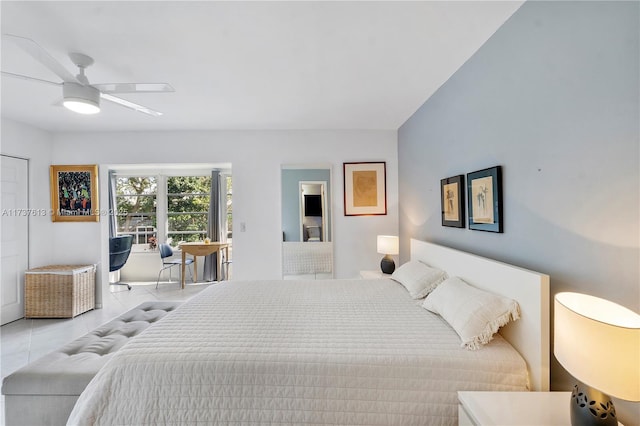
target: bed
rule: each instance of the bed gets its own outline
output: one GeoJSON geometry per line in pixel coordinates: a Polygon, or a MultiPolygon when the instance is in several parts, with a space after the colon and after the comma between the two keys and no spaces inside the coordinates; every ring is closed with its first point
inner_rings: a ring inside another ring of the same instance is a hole
{"type": "Polygon", "coordinates": [[[303,279],[332,278],[333,266],[333,242],[327,242],[318,241],[310,242],[292,242],[288,241],[282,243],[283,251],[283,279],[303,279]]]}
{"type": "Polygon", "coordinates": [[[428,243],[411,240],[411,258],[443,269],[475,286],[513,298],[520,304],[521,318],[507,326],[486,345],[475,351],[460,348],[460,338],[442,318],[427,311],[398,283],[390,279],[368,280],[252,281],[225,282],[205,290],[125,345],[98,373],[79,398],[68,424],[406,424],[457,425],[457,390],[549,390],[548,276],[525,270],[428,243]]]}

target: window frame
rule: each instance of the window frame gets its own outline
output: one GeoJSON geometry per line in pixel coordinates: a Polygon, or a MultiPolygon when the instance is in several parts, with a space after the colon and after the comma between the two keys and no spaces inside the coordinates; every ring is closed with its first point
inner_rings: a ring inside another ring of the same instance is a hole
{"type": "MultiPolygon", "coordinates": [[[[151,173],[121,173],[113,175],[116,182],[116,192],[115,196],[116,200],[116,204],[115,208],[117,209],[117,199],[127,197],[155,197],[155,213],[144,213],[140,216],[152,217],[155,216],[156,220],[156,235],[157,237],[158,219],[158,201],[160,186],[160,182],[157,176],[151,173]],[[117,186],[117,180],[120,178],[131,178],[134,177],[155,177],[156,189],[155,193],[147,194],[140,194],[118,195],[117,186]]],[[[134,245],[139,244],[139,239],[141,235],[149,235],[149,231],[139,232],[138,228],[143,227],[147,228],[151,225],[135,225],[135,231],[118,231],[120,223],[119,218],[123,216],[118,212],[116,212],[116,235],[134,235],[134,245]]]]}
{"type": "MultiPolygon", "coordinates": [[[[157,186],[155,196],[156,214],[156,235],[157,241],[162,242],[167,241],[168,234],[178,234],[183,231],[169,232],[169,205],[168,182],[168,177],[186,177],[201,176],[210,177],[213,169],[218,169],[225,180],[225,191],[226,189],[226,179],[230,178],[233,183],[231,168],[230,164],[223,167],[214,165],[203,167],[194,167],[190,166],[184,167],[179,166],[175,167],[170,166],[159,168],[155,168],[142,165],[140,166],[130,166],[118,167],[111,169],[114,179],[125,177],[155,177],[157,186]]],[[[223,224],[225,231],[229,229],[228,222],[228,214],[229,210],[225,204],[223,224]]],[[[116,231],[117,235],[128,234],[133,234],[130,232],[120,232],[116,231]]],[[[195,193],[193,195],[204,195],[208,196],[211,194],[195,193]]],[[[227,196],[232,195],[231,193],[225,193],[225,202],[227,196]]],[[[195,232],[186,232],[191,235],[195,232]]],[[[132,252],[139,251],[145,250],[132,250],[132,252]]],[[[224,238],[229,232],[225,232],[224,238]]],[[[179,213],[180,214],[187,214],[187,212],[179,213]]],[[[200,212],[192,212],[199,214],[200,212]]]]}
{"type": "Polygon", "coordinates": [[[187,212],[169,213],[169,207],[170,197],[183,195],[200,196],[210,197],[211,190],[209,193],[168,193],[168,178],[173,177],[211,177],[211,170],[206,173],[190,174],[178,174],[164,175],[165,181],[166,218],[165,237],[163,241],[167,240],[169,234],[178,235],[188,235],[201,234],[203,239],[207,236],[207,229],[196,231],[169,231],[169,218],[172,216],[177,216],[191,214],[199,214],[206,215],[208,223],[208,211],[204,212],[187,212]]]}

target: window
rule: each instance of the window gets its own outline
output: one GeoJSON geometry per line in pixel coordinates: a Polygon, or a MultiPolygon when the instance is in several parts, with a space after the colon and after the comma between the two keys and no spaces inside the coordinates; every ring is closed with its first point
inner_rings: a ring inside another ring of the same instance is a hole
{"type": "Polygon", "coordinates": [[[149,237],[154,236],[157,225],[157,215],[156,211],[157,199],[157,177],[153,176],[131,177],[117,176],[116,181],[117,228],[117,235],[127,234],[134,235],[134,244],[143,244],[147,242],[149,237]]]}
{"type": "Polygon", "coordinates": [[[209,203],[210,203],[211,176],[173,176],[167,178],[167,207],[168,225],[167,236],[172,242],[187,241],[201,241],[207,236],[209,203]]]}
{"type": "MultiPolygon", "coordinates": [[[[115,178],[117,211],[116,218],[118,235],[130,234],[134,236],[134,244],[148,244],[151,237],[156,237],[158,241],[170,243],[174,247],[183,241],[201,241],[208,236],[208,227],[211,187],[211,174],[204,175],[204,170],[194,175],[180,175],[180,172],[168,174],[141,175],[143,170],[132,171],[117,173],[115,178]]],[[[222,225],[227,237],[231,239],[232,219],[232,180],[230,174],[221,174],[222,189],[221,202],[222,225]]]]}

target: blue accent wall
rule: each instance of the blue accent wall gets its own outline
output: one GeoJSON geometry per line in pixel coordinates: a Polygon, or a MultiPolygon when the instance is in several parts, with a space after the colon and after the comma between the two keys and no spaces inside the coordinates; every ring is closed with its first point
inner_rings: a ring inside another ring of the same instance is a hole
{"type": "MultiPolygon", "coordinates": [[[[409,259],[409,237],[436,242],[550,274],[552,294],[561,291],[578,291],[606,298],[640,313],[640,213],[640,130],[640,71],[640,4],[636,2],[527,1],[398,131],[401,261],[409,259]],[[494,166],[502,165],[504,196],[504,234],[441,227],[440,179],[494,166]]],[[[552,388],[568,389],[573,381],[552,357],[552,388]]],[[[640,414],[639,405],[624,406],[629,424],[635,424],[630,413],[640,414]]]]}

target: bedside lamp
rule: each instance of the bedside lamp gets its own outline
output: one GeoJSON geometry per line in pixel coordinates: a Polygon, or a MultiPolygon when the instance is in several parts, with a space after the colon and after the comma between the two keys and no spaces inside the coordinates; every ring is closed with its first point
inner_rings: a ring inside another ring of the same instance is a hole
{"type": "Polygon", "coordinates": [[[395,268],[395,264],[391,255],[395,255],[399,254],[399,239],[397,236],[377,235],[377,252],[385,255],[381,261],[381,268],[382,272],[386,274],[390,274],[394,272],[395,268]]]}
{"type": "Polygon", "coordinates": [[[582,425],[618,425],[615,410],[609,395],[628,401],[640,401],[640,315],[626,308],[612,302],[584,294],[564,292],[556,294],[554,304],[554,356],[571,375],[587,385],[583,388],[574,385],[570,403],[571,421],[573,426],[582,425]]]}

